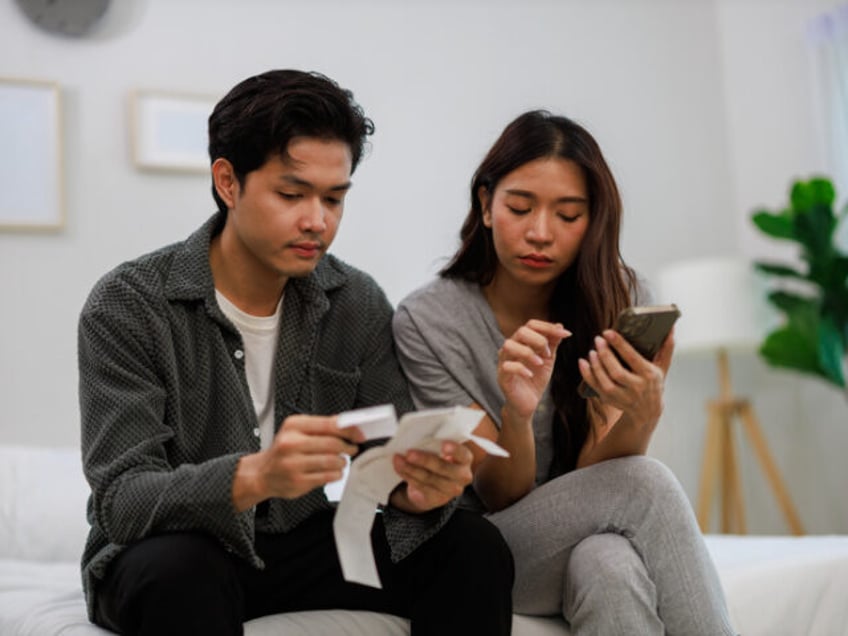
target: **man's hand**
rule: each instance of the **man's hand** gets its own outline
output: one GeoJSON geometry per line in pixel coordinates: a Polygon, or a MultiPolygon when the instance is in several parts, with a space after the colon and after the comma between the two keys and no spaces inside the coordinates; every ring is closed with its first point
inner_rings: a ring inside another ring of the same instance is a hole
{"type": "Polygon", "coordinates": [[[359,448],[355,445],[365,440],[363,434],[355,427],[338,428],[336,416],[293,415],[286,419],[268,448],[240,459],[233,482],[233,502],[240,512],[266,499],[274,497],[291,499],[301,496],[314,489],[341,478],[346,464],[345,455],[354,455],[359,448]]]}
{"type": "Polygon", "coordinates": [[[471,467],[472,453],[466,446],[449,441],[443,441],[441,447],[441,454],[412,449],[403,454],[396,454],[393,458],[393,465],[396,471],[405,482],[404,487],[398,489],[392,494],[390,501],[393,506],[410,513],[422,513],[444,505],[461,494],[466,486],[471,483],[472,477],[471,467]]]}

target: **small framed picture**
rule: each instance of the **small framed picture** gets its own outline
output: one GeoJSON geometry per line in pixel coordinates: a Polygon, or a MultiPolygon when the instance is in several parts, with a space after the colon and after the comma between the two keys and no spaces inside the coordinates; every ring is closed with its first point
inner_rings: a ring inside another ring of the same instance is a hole
{"type": "Polygon", "coordinates": [[[23,230],[56,230],[64,226],[64,207],[61,110],[59,85],[55,83],[37,80],[0,78],[0,145],[4,150],[0,155],[0,229],[23,230]]]}
{"type": "Polygon", "coordinates": [[[208,140],[207,121],[218,99],[208,96],[142,91],[131,94],[131,143],[134,163],[139,169],[207,173],[210,167],[207,146],[208,140]]]}

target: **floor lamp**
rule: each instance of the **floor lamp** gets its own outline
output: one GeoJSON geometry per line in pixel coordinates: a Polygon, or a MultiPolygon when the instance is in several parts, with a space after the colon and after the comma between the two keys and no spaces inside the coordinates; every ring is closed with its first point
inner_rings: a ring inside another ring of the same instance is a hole
{"type": "Polygon", "coordinates": [[[721,532],[746,534],[747,530],[737,451],[736,423],[741,425],[742,438],[748,441],[782,511],[791,532],[797,535],[804,533],[801,522],[768,446],[757,416],[749,400],[736,396],[732,389],[728,351],[740,349],[754,351],[774,319],[765,301],[766,290],[750,262],[733,258],[709,258],[673,263],[663,268],[659,277],[659,286],[663,302],[675,302],[683,312],[675,330],[676,351],[709,351],[715,354],[718,373],[719,396],[707,402],[707,424],[696,513],[702,532],[709,532],[711,514],[716,494],[720,502],[721,532]]]}

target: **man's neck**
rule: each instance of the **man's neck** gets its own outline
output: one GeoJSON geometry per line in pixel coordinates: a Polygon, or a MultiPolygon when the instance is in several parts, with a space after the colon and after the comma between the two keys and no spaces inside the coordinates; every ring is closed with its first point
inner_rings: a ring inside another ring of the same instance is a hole
{"type": "Polygon", "coordinates": [[[228,300],[245,313],[256,316],[269,316],[274,314],[288,279],[283,276],[271,273],[248,254],[241,250],[235,241],[229,240],[224,232],[213,238],[210,246],[209,257],[215,288],[223,294],[228,300]]]}

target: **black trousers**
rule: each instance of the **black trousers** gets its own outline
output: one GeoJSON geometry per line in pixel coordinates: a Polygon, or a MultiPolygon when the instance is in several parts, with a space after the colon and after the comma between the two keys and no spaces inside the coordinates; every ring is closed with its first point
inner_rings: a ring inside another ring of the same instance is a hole
{"type": "Polygon", "coordinates": [[[267,567],[260,571],[222,548],[216,539],[197,533],[174,533],[151,536],[129,547],[109,566],[105,579],[96,586],[95,623],[127,636],[242,635],[245,620],[280,612],[337,608],[371,610],[410,618],[412,636],[510,635],[512,618],[511,592],[514,574],[511,552],[496,528],[479,515],[458,509],[442,530],[399,563],[392,564],[380,514],[375,518],[372,543],[383,590],[344,581],[342,576],[332,531],[332,510],[317,514],[287,534],[258,534],[256,540],[257,550],[267,567]]]}

